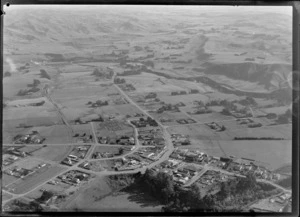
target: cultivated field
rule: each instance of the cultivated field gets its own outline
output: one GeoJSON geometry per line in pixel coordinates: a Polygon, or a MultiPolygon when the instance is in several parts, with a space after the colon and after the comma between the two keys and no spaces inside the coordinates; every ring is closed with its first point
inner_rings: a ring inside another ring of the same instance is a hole
{"type": "Polygon", "coordinates": [[[68,154],[72,149],[74,147],[71,145],[65,145],[61,144],[63,145],[57,145],[53,146],[49,145],[47,147],[43,147],[43,148],[39,150],[34,152],[33,155],[39,158],[53,161],[58,162],[62,161],[68,154]]]}

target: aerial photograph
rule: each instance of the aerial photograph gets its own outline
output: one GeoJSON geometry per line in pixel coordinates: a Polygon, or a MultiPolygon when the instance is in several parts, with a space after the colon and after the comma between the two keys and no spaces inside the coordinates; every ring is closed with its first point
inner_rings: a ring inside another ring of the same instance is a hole
{"type": "Polygon", "coordinates": [[[11,5],[4,8],[3,25],[3,90],[1,208],[1,213],[72,212],[190,212],[248,212],[263,213],[292,212],[292,70],[293,7],[289,6],[221,6],[153,5],[11,5]]]}

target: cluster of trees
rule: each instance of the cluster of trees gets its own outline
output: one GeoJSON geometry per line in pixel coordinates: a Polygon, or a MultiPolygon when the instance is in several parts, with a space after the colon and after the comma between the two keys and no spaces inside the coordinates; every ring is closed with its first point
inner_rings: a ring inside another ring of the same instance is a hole
{"type": "Polygon", "coordinates": [[[7,71],[5,72],[3,77],[10,77],[11,76],[11,72],[7,71]]]}
{"type": "Polygon", "coordinates": [[[251,105],[257,105],[257,103],[253,97],[251,97],[247,96],[246,98],[238,101],[237,100],[234,102],[237,102],[242,105],[246,106],[251,105]]]}
{"type": "Polygon", "coordinates": [[[31,66],[29,65],[31,64],[27,63],[23,66],[19,67],[19,69],[20,71],[26,69],[27,69],[31,66]]]}
{"type": "Polygon", "coordinates": [[[24,96],[29,94],[32,93],[38,92],[40,89],[41,88],[33,87],[31,89],[27,90],[22,89],[18,91],[17,96],[24,96]]]}
{"type": "Polygon", "coordinates": [[[15,212],[29,212],[27,211],[34,212],[40,212],[44,210],[40,204],[38,202],[34,201],[29,202],[28,204],[20,201],[18,200],[14,200],[11,205],[11,210],[15,212]]]}
{"type": "Polygon", "coordinates": [[[119,174],[121,175],[112,175],[107,177],[107,182],[111,189],[114,191],[122,189],[130,185],[131,184],[133,184],[137,176],[138,175],[132,174],[123,174],[125,175],[119,174]]]}
{"type": "Polygon", "coordinates": [[[164,113],[162,112],[167,111],[180,112],[180,111],[177,105],[173,105],[169,103],[170,104],[166,104],[157,109],[157,113],[164,113]]]}
{"type": "Polygon", "coordinates": [[[188,93],[185,91],[177,91],[179,92],[175,91],[173,92],[171,92],[171,94],[172,96],[177,95],[184,95],[188,93]]]}
{"type": "Polygon", "coordinates": [[[38,86],[41,82],[39,80],[35,79],[34,79],[32,84],[29,84],[26,86],[30,87],[34,87],[38,86]]]}
{"type": "Polygon", "coordinates": [[[47,72],[45,71],[47,70],[41,69],[40,68],[40,72],[41,78],[45,78],[51,80],[51,78],[47,72]]]}
{"type": "Polygon", "coordinates": [[[32,93],[38,92],[41,89],[37,87],[41,82],[39,80],[35,79],[34,79],[32,84],[28,84],[27,86],[32,88],[28,89],[24,89],[18,90],[20,91],[16,94],[19,96],[24,96],[29,94],[32,93]]]}
{"type": "Polygon", "coordinates": [[[142,185],[142,189],[165,205],[162,209],[163,211],[168,212],[186,211],[203,210],[205,207],[201,200],[200,187],[196,185],[190,189],[186,189],[182,188],[178,185],[176,185],[170,175],[163,172],[156,172],[152,170],[147,170],[143,176],[141,177],[139,181],[142,185]]]}
{"type": "Polygon", "coordinates": [[[146,122],[151,126],[158,126],[157,122],[155,120],[148,116],[146,119],[142,117],[138,120],[141,122],[146,122]]]}
{"type": "Polygon", "coordinates": [[[292,113],[291,109],[288,109],[284,114],[280,115],[278,115],[277,122],[281,124],[284,124],[289,123],[289,120],[292,119],[292,113]]]}
{"type": "Polygon", "coordinates": [[[108,101],[97,100],[97,101],[93,103],[93,102],[90,101],[86,104],[89,105],[91,106],[89,107],[99,107],[108,105],[108,101]]]}
{"type": "Polygon", "coordinates": [[[191,89],[190,92],[192,94],[199,93],[199,90],[195,89],[191,89]]]}
{"type": "Polygon", "coordinates": [[[255,174],[250,173],[244,178],[238,177],[238,178],[230,180],[226,182],[221,183],[220,190],[219,192],[213,195],[206,195],[203,199],[208,207],[211,207],[215,211],[242,211],[243,207],[244,206],[256,200],[266,198],[274,194],[278,193],[279,190],[270,185],[256,182],[255,174]]]}
{"type": "Polygon", "coordinates": [[[292,184],[292,177],[290,176],[286,178],[279,181],[277,184],[285,188],[291,188],[292,184]]]}
{"type": "Polygon", "coordinates": [[[117,78],[115,78],[114,81],[115,84],[122,84],[126,82],[124,78],[123,79],[117,78]]]}
{"type": "Polygon", "coordinates": [[[145,99],[156,98],[157,97],[157,93],[151,92],[152,93],[148,93],[145,97],[145,99]]]}
{"type": "Polygon", "coordinates": [[[95,68],[93,71],[92,75],[93,75],[99,78],[100,77],[104,77],[108,79],[112,77],[113,75],[113,71],[111,70],[109,70],[109,73],[102,72],[98,69],[100,68],[95,68]]]}
{"type": "Polygon", "coordinates": [[[254,174],[250,173],[244,178],[239,177],[226,182],[222,182],[217,193],[213,194],[209,193],[203,196],[201,192],[201,188],[197,183],[192,185],[190,188],[183,188],[175,183],[170,175],[163,172],[157,172],[152,170],[148,170],[139,178],[139,182],[142,186],[142,189],[165,205],[161,210],[165,212],[190,212],[229,211],[241,211],[245,205],[256,200],[265,198],[277,193],[279,191],[272,186],[267,184],[257,182],[254,174]]]}

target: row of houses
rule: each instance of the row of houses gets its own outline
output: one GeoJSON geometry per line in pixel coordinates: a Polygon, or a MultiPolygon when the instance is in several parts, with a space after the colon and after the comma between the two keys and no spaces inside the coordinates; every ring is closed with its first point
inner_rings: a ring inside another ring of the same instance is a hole
{"type": "Polygon", "coordinates": [[[66,173],[57,177],[59,179],[63,182],[72,185],[77,185],[84,181],[86,181],[90,178],[90,174],[75,170],[71,170],[73,171],[69,171],[66,173]]]}
{"type": "Polygon", "coordinates": [[[13,143],[16,144],[42,144],[45,140],[45,138],[41,137],[39,133],[37,131],[33,131],[29,134],[23,135],[17,135],[14,139],[13,143]]]}
{"type": "Polygon", "coordinates": [[[191,144],[190,143],[189,136],[181,134],[171,134],[171,139],[174,146],[187,145],[191,144]]]}
{"type": "Polygon", "coordinates": [[[165,144],[165,140],[162,133],[161,129],[157,128],[152,128],[150,129],[141,131],[140,129],[138,132],[138,138],[140,142],[142,145],[155,146],[164,146],[165,144]]]}

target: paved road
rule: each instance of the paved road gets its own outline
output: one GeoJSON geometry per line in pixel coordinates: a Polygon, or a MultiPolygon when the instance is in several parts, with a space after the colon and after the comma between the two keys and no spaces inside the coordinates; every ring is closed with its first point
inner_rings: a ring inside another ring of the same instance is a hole
{"type": "MultiPolygon", "coordinates": [[[[44,87],[44,94],[45,96],[49,101],[55,108],[58,114],[62,120],[65,125],[71,130],[72,134],[74,134],[74,131],[70,124],[69,124],[67,119],[63,113],[60,109],[59,107],[54,101],[51,97],[49,93],[49,89],[48,84],[45,89],[44,87]]],[[[72,135],[71,136],[72,138],[72,135]]]]}
{"type": "MultiPolygon", "coordinates": [[[[160,159],[146,166],[132,170],[122,171],[105,171],[97,172],[88,170],[78,167],[78,165],[85,161],[94,161],[89,159],[91,154],[96,146],[99,145],[97,139],[94,128],[93,123],[91,123],[92,128],[95,140],[95,144],[79,144],[82,145],[92,145],[86,157],[77,163],[70,167],[66,167],[63,171],[55,175],[55,176],[40,184],[25,193],[21,194],[16,194],[3,190],[5,192],[13,196],[11,198],[5,201],[6,203],[17,198],[22,197],[32,192],[56,177],[65,173],[71,170],[78,170],[96,175],[96,176],[103,175],[109,175],[130,174],[139,172],[144,173],[147,168],[151,168],[155,166],[168,159],[170,155],[174,150],[174,147],[172,142],[171,137],[167,130],[167,128],[172,126],[165,126],[159,121],[157,121],[158,124],[162,129],[166,144],[166,150],[164,154],[160,158],[160,159]]],[[[224,170],[205,165],[202,171],[189,182],[187,186],[191,185],[208,170],[212,170],[219,171],[226,174],[230,175],[241,176],[224,170]]],[[[123,96],[127,101],[136,107],[147,116],[148,116],[155,120],[149,113],[142,108],[136,103],[117,85],[113,84],[117,89],[123,96]]],[[[49,100],[56,108],[62,119],[66,125],[70,127],[73,133],[72,128],[65,119],[64,115],[48,94],[48,88],[44,91],[46,91],[46,96],[49,100]]],[[[138,132],[135,126],[133,126],[130,122],[128,123],[134,127],[135,137],[135,144],[136,148],[130,152],[125,155],[116,157],[117,158],[123,157],[133,153],[133,152],[137,150],[140,145],[138,138],[138,132]]],[[[269,181],[263,180],[257,180],[258,182],[262,182],[270,184],[277,188],[281,189],[287,192],[291,191],[286,189],[278,185],[269,181]]],[[[73,144],[50,144],[53,145],[80,145],[72,143],[73,144]]],[[[236,119],[228,119],[230,120],[216,121],[219,122],[228,121],[236,119]]],[[[116,75],[115,76],[115,72],[111,80],[113,81],[116,75]]],[[[102,144],[105,146],[113,146],[108,144],[102,144]]],[[[36,146],[38,145],[32,144],[25,144],[28,145],[36,146]]],[[[203,123],[191,123],[194,124],[205,124],[203,123]]],[[[185,125],[191,125],[190,123],[185,125]]],[[[109,159],[114,159],[113,157],[109,159]]],[[[107,160],[106,158],[102,160],[107,160]]],[[[54,162],[51,163],[54,164],[54,162]]]]}
{"type": "MultiPolygon", "coordinates": [[[[171,138],[170,134],[167,131],[167,126],[164,126],[160,121],[156,120],[158,124],[161,128],[162,129],[166,144],[167,148],[167,152],[161,157],[157,163],[158,164],[168,159],[171,154],[174,150],[174,147],[171,138]]],[[[154,117],[142,108],[129,97],[117,84],[114,84],[114,85],[123,96],[129,102],[136,107],[146,115],[153,119],[155,119],[154,117]]],[[[116,77],[115,72],[112,78],[114,81],[115,75],[116,77]]]]}

